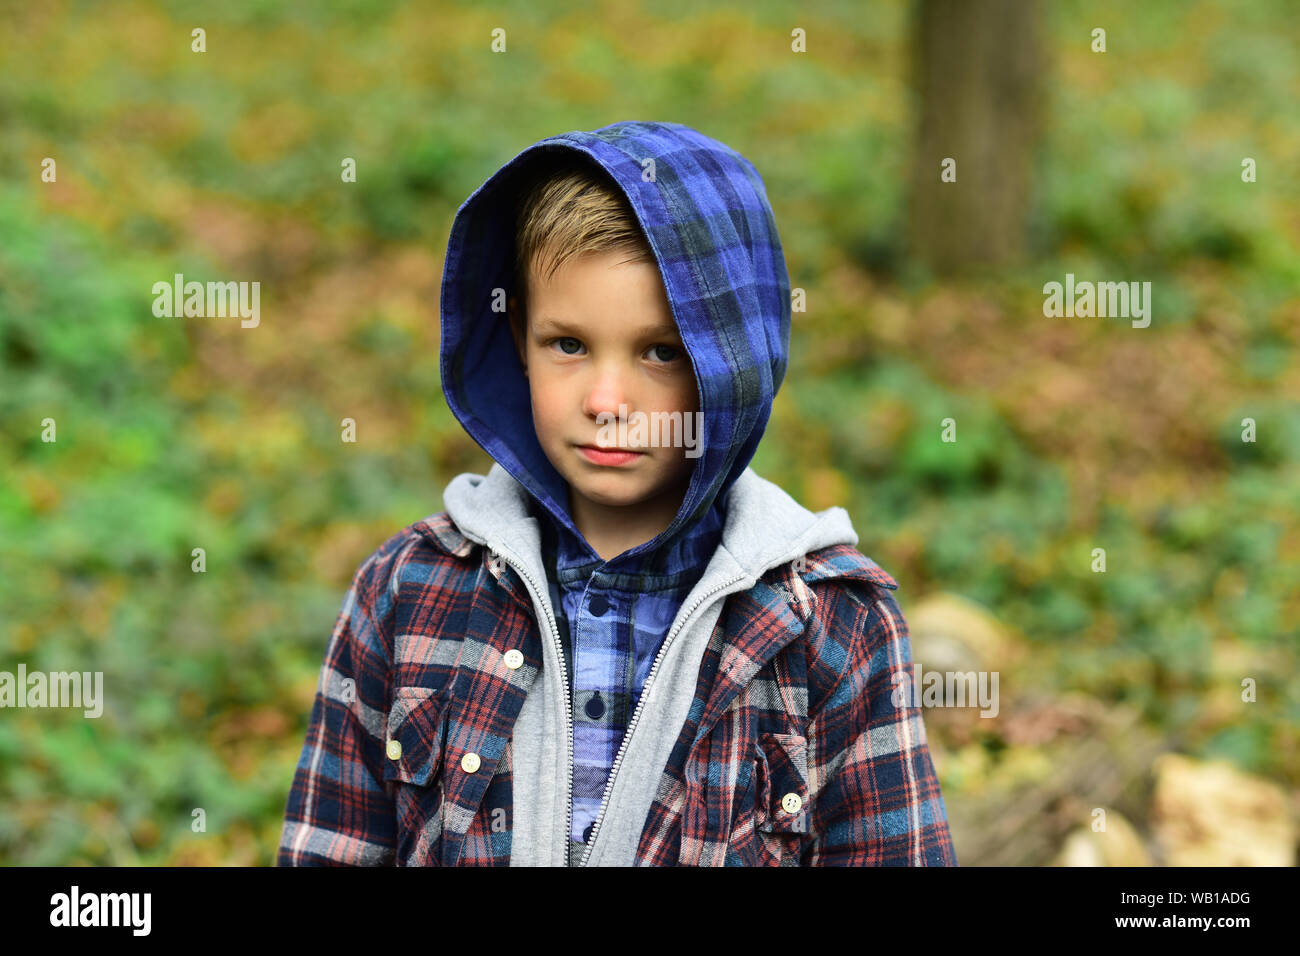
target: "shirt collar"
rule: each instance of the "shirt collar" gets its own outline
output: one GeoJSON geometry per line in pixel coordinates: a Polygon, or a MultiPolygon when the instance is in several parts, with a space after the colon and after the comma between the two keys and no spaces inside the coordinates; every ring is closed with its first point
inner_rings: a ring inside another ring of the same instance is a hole
{"type": "Polygon", "coordinates": [[[574,535],[568,528],[556,523],[547,509],[534,499],[529,500],[529,509],[540,525],[544,560],[562,585],[584,580],[599,571],[605,584],[631,590],[653,591],[674,588],[699,579],[720,543],[725,522],[723,506],[716,501],[698,521],[651,554],[643,555],[632,567],[621,562],[616,572],[606,571],[607,563],[599,557],[585,540],[574,535]]]}

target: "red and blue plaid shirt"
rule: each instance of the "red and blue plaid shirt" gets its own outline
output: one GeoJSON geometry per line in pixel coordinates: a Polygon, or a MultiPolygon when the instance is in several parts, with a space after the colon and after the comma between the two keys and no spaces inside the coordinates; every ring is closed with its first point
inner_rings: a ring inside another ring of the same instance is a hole
{"type": "MultiPolygon", "coordinates": [[[[702,661],[689,718],[681,730],[642,830],[635,861],[640,865],[957,865],[920,709],[894,693],[902,674],[913,675],[906,623],[891,594],[895,580],[850,545],[838,545],[809,554],[801,571],[789,564],[774,568],[748,590],[728,597],[702,661]]],[[[278,865],[509,865],[511,848],[510,729],[542,661],[541,635],[527,590],[512,569],[463,537],[444,512],[408,527],[385,542],[356,572],[329,642],[304,746],[288,797],[278,865]],[[513,669],[502,663],[507,652],[522,648],[523,666],[513,669]],[[471,752],[481,761],[469,773],[461,759],[471,752]]]]}

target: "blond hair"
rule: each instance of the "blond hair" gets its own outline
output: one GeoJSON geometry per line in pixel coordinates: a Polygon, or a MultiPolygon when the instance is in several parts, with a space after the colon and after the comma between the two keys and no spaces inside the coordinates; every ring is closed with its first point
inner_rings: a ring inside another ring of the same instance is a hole
{"type": "Polygon", "coordinates": [[[626,262],[655,261],[646,237],[626,197],[608,175],[590,163],[565,159],[544,166],[534,173],[532,180],[523,187],[515,218],[514,291],[521,307],[521,317],[526,314],[529,276],[549,278],[570,259],[590,253],[627,252],[626,262]]]}

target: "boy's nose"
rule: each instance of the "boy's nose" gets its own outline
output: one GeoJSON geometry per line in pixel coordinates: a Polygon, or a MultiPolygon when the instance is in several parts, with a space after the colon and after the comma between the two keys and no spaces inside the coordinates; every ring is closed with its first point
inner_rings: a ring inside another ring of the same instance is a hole
{"type": "Polygon", "coordinates": [[[617,373],[606,373],[598,376],[587,390],[584,401],[584,413],[593,418],[606,412],[618,418],[621,405],[630,405],[628,392],[617,373]]]}

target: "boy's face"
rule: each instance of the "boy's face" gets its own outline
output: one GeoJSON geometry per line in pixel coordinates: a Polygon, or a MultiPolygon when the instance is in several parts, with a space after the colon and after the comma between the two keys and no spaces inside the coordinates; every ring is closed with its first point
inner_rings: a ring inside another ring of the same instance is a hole
{"type": "Polygon", "coordinates": [[[515,310],[511,326],[529,382],[535,430],[544,453],[569,484],[571,512],[580,529],[595,546],[593,532],[609,542],[628,535],[648,540],[668,525],[679,508],[694,464],[685,447],[671,447],[668,442],[682,431],[646,428],[643,435],[661,434],[659,447],[633,433],[636,420],[662,411],[693,415],[698,411],[697,385],[690,359],[676,327],[657,267],[653,262],[624,262],[627,253],[610,252],[570,258],[550,279],[530,275],[526,319],[515,310]],[[634,454],[591,454],[597,446],[631,449],[634,454]],[[622,442],[616,430],[621,417],[626,426],[622,442]]]}

